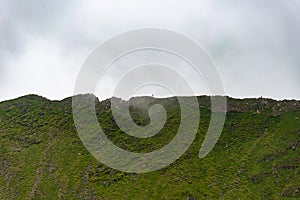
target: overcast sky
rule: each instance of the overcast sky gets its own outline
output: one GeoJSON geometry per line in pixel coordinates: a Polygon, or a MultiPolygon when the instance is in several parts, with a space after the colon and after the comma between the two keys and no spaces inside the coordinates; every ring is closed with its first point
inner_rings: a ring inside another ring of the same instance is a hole
{"type": "Polygon", "coordinates": [[[215,63],[223,80],[226,94],[235,97],[257,97],[261,96],[279,99],[300,99],[300,0],[259,0],[239,1],[187,0],[183,1],[175,0],[144,0],[70,1],[0,0],[0,101],[17,97],[28,94],[38,94],[51,99],[62,99],[72,95],[76,78],[82,64],[89,54],[98,44],[121,32],[144,27],[151,27],[171,29],[187,35],[203,45],[215,63]]]}

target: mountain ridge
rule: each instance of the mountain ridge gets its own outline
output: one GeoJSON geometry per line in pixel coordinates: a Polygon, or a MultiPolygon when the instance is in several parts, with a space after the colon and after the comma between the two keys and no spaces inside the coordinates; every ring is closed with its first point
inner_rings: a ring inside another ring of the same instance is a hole
{"type": "MultiPolygon", "coordinates": [[[[243,99],[226,96],[221,96],[227,98],[227,111],[240,111],[251,112],[251,111],[255,112],[260,111],[263,107],[268,108],[273,108],[272,113],[275,114],[296,110],[300,110],[300,100],[294,100],[296,99],[288,100],[277,100],[269,98],[262,98],[264,97],[256,98],[245,98],[243,99]]],[[[67,97],[61,100],[50,100],[42,96],[33,94],[22,96],[17,98],[0,102],[0,104],[18,101],[32,101],[41,100],[47,102],[58,103],[71,102],[73,97],[80,96],[91,96],[95,97],[97,103],[103,104],[109,104],[109,101],[113,98],[117,99],[123,102],[129,102],[140,99],[147,99],[160,100],[177,98],[178,96],[175,96],[163,98],[159,98],[148,96],[143,96],[133,97],[128,100],[125,100],[119,97],[113,97],[103,100],[99,100],[99,98],[93,94],[83,94],[67,97]]],[[[196,96],[198,99],[200,107],[205,107],[210,109],[210,96],[203,95],[201,96],[196,96]]],[[[191,98],[195,96],[180,96],[182,98],[191,98]]],[[[213,97],[219,97],[217,95],[213,97]]]]}
{"type": "MultiPolygon", "coordinates": [[[[199,127],[195,140],[183,156],[166,168],[145,174],[133,174],[121,172],[103,165],[90,154],[83,145],[76,131],[73,120],[72,109],[72,96],[61,101],[52,101],[36,95],[27,96],[0,103],[0,199],[175,199],[283,199],[300,198],[300,116],[299,101],[279,101],[264,99],[236,99],[228,98],[228,109],[226,121],[222,133],[218,142],[211,152],[203,159],[198,159],[198,153],[209,125],[211,114],[209,96],[199,96],[198,99],[201,116],[199,127]]],[[[139,97],[131,99],[131,115],[137,124],[143,126],[149,123],[149,118],[143,109],[135,109],[134,104],[145,105],[145,109],[156,103],[163,104],[168,113],[168,118],[162,131],[153,137],[145,139],[138,139],[125,134],[118,127],[113,118],[110,107],[110,98],[96,103],[96,110],[99,123],[111,141],[121,148],[136,152],[150,152],[160,148],[170,142],[176,133],[180,122],[180,111],[176,98],[158,99],[150,97],[139,97]]]]}

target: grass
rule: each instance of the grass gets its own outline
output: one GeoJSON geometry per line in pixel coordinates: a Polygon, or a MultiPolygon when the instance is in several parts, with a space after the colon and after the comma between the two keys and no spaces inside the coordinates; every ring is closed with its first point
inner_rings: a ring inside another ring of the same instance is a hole
{"type": "MultiPolygon", "coordinates": [[[[144,174],[133,174],[121,172],[110,168],[102,164],[92,157],[82,144],[75,129],[72,117],[71,98],[60,101],[51,101],[35,95],[30,95],[16,99],[0,103],[0,199],[140,199],[269,199],[287,199],[300,198],[300,116],[299,101],[283,101],[279,102],[268,99],[247,99],[241,100],[228,98],[229,109],[225,125],[221,136],[217,144],[211,152],[203,159],[198,159],[198,153],[207,130],[210,118],[210,109],[208,97],[197,97],[200,103],[201,115],[200,125],[196,138],[190,147],[181,158],[164,169],[144,174]]],[[[114,122],[108,101],[99,102],[96,106],[99,121],[108,137],[119,147],[136,152],[150,152],[163,146],[170,142],[175,135],[180,121],[180,111],[176,99],[157,99],[140,97],[132,100],[131,115],[136,123],[143,126],[150,122],[146,110],[136,109],[135,104],[144,104],[148,106],[159,103],[165,106],[168,114],[167,121],[162,131],[153,137],[145,139],[137,139],[122,132],[114,122]]]]}

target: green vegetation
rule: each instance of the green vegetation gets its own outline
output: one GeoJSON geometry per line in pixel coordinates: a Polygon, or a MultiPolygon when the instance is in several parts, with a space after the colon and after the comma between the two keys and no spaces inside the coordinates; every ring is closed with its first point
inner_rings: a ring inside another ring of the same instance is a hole
{"type": "MultiPolygon", "coordinates": [[[[0,199],[131,199],[190,199],[287,199],[300,198],[300,101],[277,101],[269,99],[234,99],[228,98],[228,110],[226,122],[220,140],[208,156],[202,159],[198,159],[198,153],[207,130],[210,118],[210,102],[207,96],[198,97],[201,111],[201,117],[198,133],[193,143],[185,154],[179,159],[168,167],[161,170],[144,174],[132,174],[120,172],[103,165],[90,155],[81,142],[75,129],[72,116],[72,99],[68,98],[61,101],[51,101],[35,95],[30,95],[0,103],[0,199]]],[[[151,138],[143,139],[135,138],[123,133],[114,122],[110,108],[110,100],[95,103],[100,124],[109,138],[117,145],[122,148],[137,152],[149,152],[159,148],[170,142],[176,133],[180,120],[180,110],[176,98],[158,99],[147,97],[139,97],[130,100],[131,115],[136,123],[142,126],[149,123],[149,117],[146,110],[150,106],[157,103],[164,105],[168,114],[167,123],[160,133],[151,138]],[[144,105],[143,109],[136,105],[144,105]]]]}

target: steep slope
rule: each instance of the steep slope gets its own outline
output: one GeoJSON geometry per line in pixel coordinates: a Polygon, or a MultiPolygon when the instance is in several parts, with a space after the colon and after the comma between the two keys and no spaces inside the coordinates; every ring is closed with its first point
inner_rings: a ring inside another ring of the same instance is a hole
{"type": "MultiPolygon", "coordinates": [[[[300,101],[277,101],[269,99],[236,99],[228,98],[228,111],[225,125],[221,137],[212,152],[203,159],[198,159],[198,153],[207,130],[210,118],[210,99],[205,96],[198,97],[201,110],[200,126],[195,140],[187,152],[178,160],[168,167],[161,170],[144,174],[131,174],[118,171],[105,166],[92,157],[83,145],[79,138],[75,128],[72,116],[71,97],[60,101],[51,101],[35,95],[30,95],[0,103],[0,199],[175,199],[263,199],[300,198],[300,101]]],[[[180,111],[177,98],[158,99],[147,97],[138,97],[130,100],[131,105],[131,115],[136,123],[142,126],[149,123],[149,117],[146,110],[151,105],[158,103],[164,105],[168,114],[167,123],[160,133],[153,137],[145,139],[138,139],[125,134],[120,130],[113,120],[109,100],[97,102],[96,107],[99,121],[108,137],[118,146],[136,152],[149,152],[159,148],[170,142],[176,133],[180,120],[180,111]]]]}

